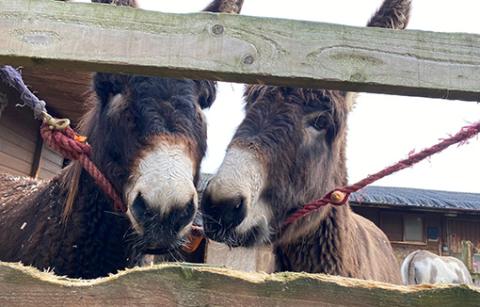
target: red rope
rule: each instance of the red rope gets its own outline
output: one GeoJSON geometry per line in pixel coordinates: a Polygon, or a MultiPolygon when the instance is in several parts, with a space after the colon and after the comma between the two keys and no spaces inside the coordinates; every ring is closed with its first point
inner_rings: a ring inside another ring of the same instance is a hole
{"type": "Polygon", "coordinates": [[[480,133],[480,122],[464,127],[454,135],[436,144],[417,153],[410,154],[408,158],[402,160],[386,168],[351,185],[333,190],[320,199],[311,202],[305,205],[287,218],[284,223],[284,227],[324,206],[331,204],[337,206],[345,205],[347,202],[350,194],[357,191],[374,182],[384,177],[413,165],[445,149],[454,144],[462,145],[470,138],[480,133]]]}
{"type": "Polygon", "coordinates": [[[66,158],[72,160],[78,160],[82,166],[91,176],[104,193],[110,197],[113,201],[115,210],[122,212],[126,212],[126,207],[114,188],[109,181],[100,171],[90,159],[91,149],[90,145],[80,139],[82,138],[74,132],[72,128],[68,127],[63,130],[51,129],[48,124],[43,124],[40,131],[43,138],[48,145],[62,154],[66,158]]]}

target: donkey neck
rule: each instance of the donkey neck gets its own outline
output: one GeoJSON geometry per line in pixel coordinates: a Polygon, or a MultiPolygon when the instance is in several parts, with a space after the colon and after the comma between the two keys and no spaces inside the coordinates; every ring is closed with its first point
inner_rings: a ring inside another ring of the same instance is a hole
{"type": "MultiPolygon", "coordinates": [[[[350,272],[346,271],[345,261],[349,261],[346,250],[347,246],[346,242],[350,239],[351,233],[347,228],[352,222],[352,212],[348,204],[340,207],[327,206],[303,218],[303,222],[290,225],[276,247],[277,271],[303,271],[315,273],[323,273],[335,275],[351,276],[350,272]]],[[[312,189],[307,201],[320,198],[335,188],[346,185],[347,179],[345,152],[345,134],[338,142],[338,153],[323,169],[316,169],[321,173],[311,177],[324,179],[320,182],[311,183],[312,189]]]]}
{"type": "Polygon", "coordinates": [[[322,273],[334,275],[350,276],[350,273],[345,271],[346,252],[344,242],[348,241],[349,235],[348,224],[351,219],[351,212],[348,207],[336,208],[338,207],[326,208],[328,211],[322,219],[316,228],[311,231],[308,235],[297,238],[291,242],[278,244],[275,249],[276,259],[276,271],[302,271],[314,273],[322,273]]]}
{"type": "MultiPolygon", "coordinates": [[[[40,186],[32,186],[35,191],[22,198],[12,198],[0,207],[0,260],[14,262],[20,261],[25,264],[34,266],[40,269],[49,269],[60,275],[66,275],[70,277],[93,278],[104,276],[126,267],[128,263],[129,250],[125,238],[129,225],[128,221],[124,217],[113,214],[111,202],[95,184],[88,174],[82,172],[78,181],[78,192],[72,209],[65,222],[63,218],[63,211],[67,193],[66,182],[69,178],[71,167],[49,182],[40,186]]],[[[21,182],[15,187],[11,187],[12,192],[26,185],[21,182]]]]}
{"type": "MultiPolygon", "coordinates": [[[[57,263],[58,258],[50,260],[55,262],[55,273],[74,277],[91,278],[107,275],[125,267],[132,262],[129,258],[133,252],[126,236],[130,226],[128,219],[121,212],[116,212],[112,200],[101,189],[90,175],[81,166],[78,162],[74,162],[58,179],[58,187],[61,198],[59,223],[63,225],[62,238],[62,243],[58,248],[58,253],[64,254],[64,262],[57,263]]],[[[85,118],[81,130],[87,135],[92,147],[92,161],[107,178],[118,192],[121,188],[127,176],[126,168],[122,166],[124,161],[112,161],[108,150],[114,141],[111,135],[105,136],[103,127],[99,127],[99,111],[96,107],[91,109],[85,118]]]]}
{"type": "MultiPolygon", "coordinates": [[[[92,278],[109,274],[124,268],[131,262],[128,258],[132,253],[126,237],[130,225],[127,218],[121,212],[116,212],[112,200],[100,188],[86,171],[81,168],[78,180],[78,189],[75,194],[75,199],[69,213],[65,217],[62,211],[62,218],[66,219],[64,223],[64,236],[62,250],[68,255],[68,260],[64,267],[66,274],[84,278],[92,278]]],[[[73,168],[80,167],[73,164],[73,168]]]]}

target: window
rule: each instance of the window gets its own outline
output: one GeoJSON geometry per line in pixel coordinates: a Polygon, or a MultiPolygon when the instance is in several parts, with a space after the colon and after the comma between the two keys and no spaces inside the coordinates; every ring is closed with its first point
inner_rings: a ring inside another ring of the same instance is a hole
{"type": "Polygon", "coordinates": [[[427,240],[432,241],[438,241],[439,239],[439,227],[433,226],[434,227],[429,226],[427,229],[427,240]]]}
{"type": "Polygon", "coordinates": [[[423,220],[420,216],[410,215],[405,215],[404,218],[404,241],[419,241],[423,242],[423,220]]]}
{"type": "Polygon", "coordinates": [[[401,215],[402,214],[390,213],[384,212],[386,213],[382,213],[381,218],[381,223],[380,227],[384,232],[386,234],[390,241],[402,241],[403,237],[403,225],[401,215]]]}
{"type": "MultiPolygon", "coordinates": [[[[381,212],[380,227],[385,234],[386,234],[390,241],[399,242],[405,241],[406,242],[425,242],[423,217],[421,215],[405,214],[398,212],[381,212]]],[[[431,240],[438,240],[439,235],[439,231],[438,227],[432,227],[432,228],[428,237],[431,240]]]]}

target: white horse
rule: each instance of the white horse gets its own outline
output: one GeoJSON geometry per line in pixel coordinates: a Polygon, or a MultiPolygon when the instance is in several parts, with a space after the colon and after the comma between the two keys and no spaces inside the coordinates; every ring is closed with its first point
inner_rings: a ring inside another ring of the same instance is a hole
{"type": "Polygon", "coordinates": [[[416,250],[407,256],[403,262],[401,268],[402,280],[405,285],[420,284],[450,283],[455,284],[464,284],[473,285],[472,278],[467,268],[463,262],[453,257],[445,256],[439,256],[426,250],[416,250]]]}

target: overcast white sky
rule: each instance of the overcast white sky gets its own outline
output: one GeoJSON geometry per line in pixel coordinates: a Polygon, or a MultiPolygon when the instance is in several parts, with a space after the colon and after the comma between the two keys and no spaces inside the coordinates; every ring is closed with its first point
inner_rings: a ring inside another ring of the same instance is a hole
{"type": "MultiPolygon", "coordinates": [[[[347,155],[350,182],[354,182],[406,156],[413,149],[418,151],[457,131],[464,125],[480,120],[480,107],[479,103],[369,94],[361,94],[355,109],[350,115],[349,126],[348,151],[347,155]]],[[[377,183],[378,185],[422,188],[480,193],[480,165],[479,161],[480,139],[473,139],[468,145],[451,148],[427,161],[389,177],[377,183]]],[[[303,0],[245,0],[242,14],[306,20],[363,26],[377,7],[381,4],[383,0],[325,0],[321,1],[303,0]]],[[[480,11],[480,1],[470,0],[441,1],[437,0],[413,0],[413,10],[409,29],[414,29],[434,31],[480,33],[480,24],[478,15],[480,11]]],[[[237,125],[241,122],[243,115],[242,97],[243,85],[221,83],[218,97],[214,105],[207,113],[209,132],[208,139],[209,150],[202,167],[203,172],[215,172],[222,160],[227,146],[237,125]]],[[[208,4],[210,0],[138,0],[142,8],[177,13],[198,11],[208,4]]]]}

